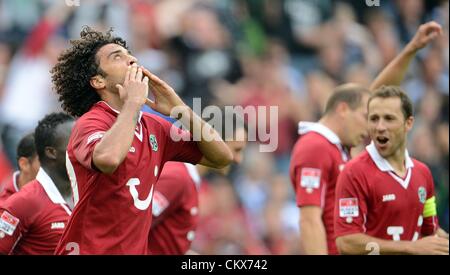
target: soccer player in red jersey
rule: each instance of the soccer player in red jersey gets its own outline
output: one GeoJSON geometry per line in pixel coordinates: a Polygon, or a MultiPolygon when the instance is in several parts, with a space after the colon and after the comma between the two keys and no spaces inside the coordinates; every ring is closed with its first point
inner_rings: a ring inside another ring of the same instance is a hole
{"type": "Polygon", "coordinates": [[[305,254],[338,254],[333,237],[333,225],[335,186],[338,175],[350,157],[349,148],[361,143],[366,134],[366,119],[367,101],[369,97],[369,91],[356,85],[348,84],[337,88],[327,103],[325,114],[319,123],[300,122],[299,128],[300,138],[293,150],[290,173],[296,194],[297,202],[301,210],[300,220],[301,232],[301,248],[305,254]]]}
{"type": "Polygon", "coordinates": [[[64,109],[72,115],[79,117],[74,127],[67,150],[68,154],[67,168],[72,184],[75,207],[66,229],[56,250],[56,254],[148,254],[148,238],[152,217],[151,212],[154,186],[166,161],[180,161],[220,168],[229,164],[233,158],[229,149],[214,129],[199,117],[182,101],[171,87],[144,68],[137,65],[137,60],[128,50],[125,41],[108,33],[101,33],[87,27],[82,30],[80,39],[72,41],[72,46],[61,55],[52,71],[54,85],[64,109]],[[191,141],[191,133],[179,129],[160,117],[140,112],[142,106],[147,103],[154,110],[164,115],[171,115],[172,110],[177,110],[180,121],[188,129],[200,129],[200,142],[191,141]],[[154,101],[147,100],[149,85],[154,96],[154,101]]]}
{"type": "Polygon", "coordinates": [[[66,171],[66,148],[74,121],[72,117],[63,113],[53,113],[45,117],[39,122],[35,132],[35,143],[41,166],[35,180],[27,184],[18,192],[9,197],[0,207],[0,254],[31,255],[53,254],[71,213],[70,206],[72,202],[70,181],[66,171]]]}
{"type": "Polygon", "coordinates": [[[5,181],[0,187],[0,207],[3,202],[13,194],[17,192],[27,183],[34,180],[39,170],[40,166],[39,160],[35,148],[34,133],[30,133],[22,138],[19,143],[17,149],[17,163],[19,170],[15,172],[12,176],[9,181],[5,181]]]}
{"type": "Polygon", "coordinates": [[[393,254],[449,254],[448,234],[438,227],[433,179],[430,171],[426,165],[410,157],[406,148],[407,133],[412,129],[414,120],[412,103],[406,94],[397,86],[382,86],[370,97],[368,105],[368,124],[369,132],[372,142],[363,153],[348,163],[338,179],[336,190],[335,227],[336,243],[341,253],[348,254],[366,254],[370,253],[393,254]]]}
{"type": "MultiPolygon", "coordinates": [[[[367,125],[366,121],[368,90],[352,84],[347,84],[337,88],[335,92],[328,101],[324,117],[317,124],[301,122],[299,126],[300,137],[293,150],[290,171],[291,181],[296,192],[297,203],[300,208],[300,244],[304,254],[338,254],[335,242],[333,220],[335,200],[335,187],[338,175],[349,158],[348,149],[361,143],[367,125]]],[[[414,37],[403,50],[378,76],[371,85],[370,90],[374,90],[384,84],[399,85],[407,72],[408,66],[418,51],[423,48],[438,35],[442,33],[441,26],[435,22],[430,22],[421,26],[414,37]]]]}
{"type": "MultiPolygon", "coordinates": [[[[204,166],[200,165],[195,166],[191,164],[175,162],[169,162],[165,166],[155,187],[153,207],[153,222],[149,237],[149,254],[158,255],[171,255],[196,254],[190,248],[191,244],[195,237],[195,232],[198,222],[199,205],[198,200],[198,192],[203,177],[210,169],[204,166]]],[[[242,160],[242,151],[245,148],[247,131],[246,127],[242,119],[231,114],[222,114],[222,124],[221,136],[233,153],[233,162],[238,165],[242,160]],[[232,126],[233,131],[226,134],[225,128],[227,123],[232,126]]],[[[220,170],[220,173],[226,175],[229,171],[230,166],[220,170]]]]}
{"type": "Polygon", "coordinates": [[[2,147],[1,148],[1,143],[0,146],[0,182],[4,182],[10,175],[13,171],[10,163],[8,159],[7,159],[2,147]]]}

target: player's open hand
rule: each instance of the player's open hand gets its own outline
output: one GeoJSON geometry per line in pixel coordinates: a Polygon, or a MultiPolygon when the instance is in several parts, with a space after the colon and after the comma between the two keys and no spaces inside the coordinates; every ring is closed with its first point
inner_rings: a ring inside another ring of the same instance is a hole
{"type": "Polygon", "coordinates": [[[123,85],[117,84],[116,87],[118,88],[120,99],[124,102],[131,102],[141,106],[145,104],[147,99],[149,87],[148,82],[149,84],[149,79],[146,75],[144,78],[142,68],[138,67],[138,66],[134,64],[128,68],[123,85]]]}
{"type": "Polygon", "coordinates": [[[416,241],[412,243],[413,245],[413,254],[424,255],[448,255],[449,253],[449,240],[447,239],[436,236],[430,236],[416,241]]]}
{"type": "Polygon", "coordinates": [[[409,44],[412,48],[413,51],[417,51],[425,47],[432,41],[437,37],[443,34],[442,28],[441,25],[434,21],[429,22],[421,25],[417,31],[415,35],[409,44]]]}
{"type": "Polygon", "coordinates": [[[145,76],[149,78],[150,91],[154,94],[154,101],[147,99],[146,104],[150,107],[156,111],[165,115],[169,115],[174,108],[179,107],[184,107],[186,106],[179,96],[176,93],[172,87],[152,73],[148,70],[142,67],[143,72],[145,76]]]}
{"type": "Polygon", "coordinates": [[[445,239],[449,240],[449,235],[446,231],[441,228],[439,228],[436,233],[435,235],[441,238],[445,238],[445,239]]]}

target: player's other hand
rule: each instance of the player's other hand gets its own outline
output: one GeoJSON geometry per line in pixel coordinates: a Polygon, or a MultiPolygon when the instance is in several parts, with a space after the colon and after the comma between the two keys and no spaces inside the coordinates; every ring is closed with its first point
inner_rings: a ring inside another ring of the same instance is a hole
{"type": "Polygon", "coordinates": [[[412,252],[413,254],[422,255],[448,255],[449,253],[449,240],[447,239],[436,236],[431,236],[412,242],[412,252]]]}
{"type": "Polygon", "coordinates": [[[172,110],[177,107],[186,107],[186,105],[176,93],[172,87],[162,80],[145,68],[141,67],[145,76],[149,78],[150,90],[154,96],[154,101],[147,99],[146,104],[154,110],[165,115],[170,115],[172,110]]]}
{"type": "Polygon", "coordinates": [[[412,51],[417,51],[425,47],[432,41],[437,37],[443,34],[443,31],[441,25],[434,21],[429,22],[421,25],[417,31],[415,35],[410,42],[409,45],[412,51]]]}
{"type": "Polygon", "coordinates": [[[441,238],[444,238],[448,240],[449,239],[449,235],[446,231],[441,228],[439,228],[436,233],[435,235],[441,238]]]}
{"type": "Polygon", "coordinates": [[[118,89],[120,98],[125,104],[126,102],[136,104],[140,109],[145,103],[147,99],[149,86],[148,87],[149,79],[147,76],[144,77],[142,68],[138,67],[135,63],[134,65],[129,66],[127,71],[123,85],[117,84],[116,87],[118,89]]]}

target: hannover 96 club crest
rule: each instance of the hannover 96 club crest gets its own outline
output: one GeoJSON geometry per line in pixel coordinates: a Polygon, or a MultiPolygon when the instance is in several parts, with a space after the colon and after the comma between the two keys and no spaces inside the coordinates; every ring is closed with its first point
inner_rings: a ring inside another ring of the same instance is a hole
{"type": "Polygon", "coordinates": [[[156,135],[151,134],[149,140],[150,140],[150,144],[153,151],[156,152],[158,151],[158,145],[157,140],[155,136],[156,135]]]}
{"type": "Polygon", "coordinates": [[[423,187],[419,187],[418,192],[419,199],[422,204],[424,204],[426,201],[427,193],[425,188],[423,187]]]}

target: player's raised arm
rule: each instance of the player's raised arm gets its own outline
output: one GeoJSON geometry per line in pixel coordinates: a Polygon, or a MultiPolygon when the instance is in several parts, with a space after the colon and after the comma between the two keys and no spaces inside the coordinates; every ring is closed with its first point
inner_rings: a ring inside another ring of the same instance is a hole
{"type": "Polygon", "coordinates": [[[143,67],[144,74],[150,79],[151,92],[154,94],[155,102],[147,100],[147,105],[156,111],[166,115],[171,115],[172,109],[173,111],[176,107],[181,115],[179,118],[181,123],[189,129],[200,129],[201,135],[200,141],[197,142],[198,147],[204,157],[200,160],[199,164],[215,168],[222,168],[230,164],[233,158],[231,151],[222,139],[219,133],[192,111],[190,107],[186,105],[170,86],[162,80],[143,67]]]}
{"type": "Polygon", "coordinates": [[[438,36],[442,34],[442,27],[437,23],[432,21],[420,26],[412,40],[408,43],[399,55],[387,65],[384,69],[376,78],[372,83],[369,90],[374,90],[384,85],[395,85],[399,86],[403,80],[408,69],[410,63],[416,55],[419,50],[425,47],[438,36]]]}
{"type": "Polygon", "coordinates": [[[112,174],[123,161],[127,154],[134,138],[134,130],[139,116],[139,112],[147,97],[148,91],[148,78],[143,76],[142,69],[137,67],[137,65],[133,65],[128,68],[123,86],[119,84],[117,86],[121,100],[124,102],[122,110],[113,126],[105,133],[103,137],[95,147],[93,154],[93,162],[97,169],[107,174],[112,174]]]}

